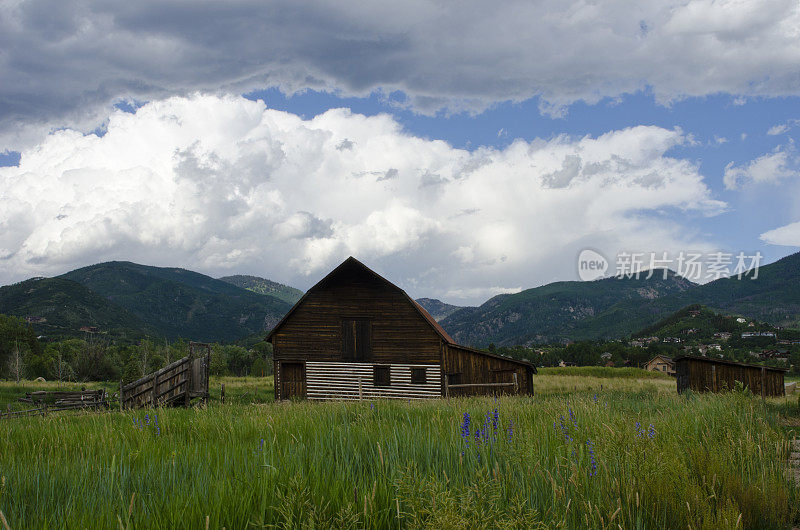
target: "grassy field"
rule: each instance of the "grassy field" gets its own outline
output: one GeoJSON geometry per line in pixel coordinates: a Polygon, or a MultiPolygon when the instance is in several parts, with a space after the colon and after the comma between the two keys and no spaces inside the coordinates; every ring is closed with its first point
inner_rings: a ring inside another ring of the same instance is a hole
{"type": "MultiPolygon", "coordinates": [[[[310,528],[618,528],[787,528],[800,522],[800,490],[786,480],[787,438],[796,435],[797,397],[766,402],[741,394],[677,396],[672,379],[574,371],[542,371],[535,378],[536,396],[521,398],[436,400],[427,402],[271,403],[271,379],[229,378],[212,380],[213,398],[226,384],[226,405],[214,399],[206,409],[84,413],[76,412],[0,421],[0,507],[12,528],[219,528],[303,527],[310,528]]],[[[17,392],[11,384],[0,384],[0,399],[17,392]]]]}

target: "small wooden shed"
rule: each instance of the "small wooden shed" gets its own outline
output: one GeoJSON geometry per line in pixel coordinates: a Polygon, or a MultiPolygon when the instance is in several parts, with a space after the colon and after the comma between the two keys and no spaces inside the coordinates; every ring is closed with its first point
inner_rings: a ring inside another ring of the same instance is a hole
{"type": "Polygon", "coordinates": [[[428,313],[402,290],[351,256],[306,292],[269,334],[266,340],[272,343],[275,369],[275,399],[358,399],[381,398],[418,399],[446,396],[501,393],[533,394],[533,364],[458,345],[428,313]]]}
{"type": "Polygon", "coordinates": [[[674,358],[676,370],[677,388],[679,394],[687,389],[700,392],[718,392],[735,388],[736,382],[739,382],[755,394],[765,397],[785,396],[784,381],[785,369],[733,362],[728,360],[685,355],[674,358]]]}

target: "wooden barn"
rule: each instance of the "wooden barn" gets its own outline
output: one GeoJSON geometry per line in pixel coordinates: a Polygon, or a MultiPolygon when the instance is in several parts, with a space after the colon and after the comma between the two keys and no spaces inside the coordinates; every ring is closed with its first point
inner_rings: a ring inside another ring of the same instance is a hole
{"type": "Polygon", "coordinates": [[[532,394],[535,367],[530,363],[484,352],[458,345],[430,315],[401,289],[371,270],[351,256],[307,291],[266,337],[273,346],[276,399],[359,399],[382,398],[415,399],[494,393],[532,394]]]}
{"type": "Polygon", "coordinates": [[[767,367],[759,365],[747,364],[720,359],[692,356],[679,356],[674,359],[676,371],[677,389],[679,393],[687,389],[700,392],[717,392],[734,389],[738,381],[756,395],[766,397],[785,396],[784,379],[785,369],[767,367]]]}

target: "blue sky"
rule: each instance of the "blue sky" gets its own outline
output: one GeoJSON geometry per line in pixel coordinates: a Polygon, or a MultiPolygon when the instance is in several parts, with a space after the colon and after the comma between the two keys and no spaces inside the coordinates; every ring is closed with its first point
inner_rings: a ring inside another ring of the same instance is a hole
{"type": "Polygon", "coordinates": [[[585,247],[601,251],[611,260],[620,252],[760,252],[769,263],[800,248],[800,158],[796,149],[800,119],[800,6],[792,0],[689,2],[646,0],[635,5],[570,1],[467,3],[457,7],[422,0],[410,4],[378,3],[206,2],[144,1],[124,7],[79,0],[69,4],[35,0],[1,7],[0,45],[8,58],[0,68],[0,283],[57,273],[99,261],[118,259],[189,268],[217,276],[239,272],[259,275],[305,288],[348,255],[354,255],[418,296],[433,296],[457,303],[479,303],[491,295],[576,277],[576,257],[585,247]]]}

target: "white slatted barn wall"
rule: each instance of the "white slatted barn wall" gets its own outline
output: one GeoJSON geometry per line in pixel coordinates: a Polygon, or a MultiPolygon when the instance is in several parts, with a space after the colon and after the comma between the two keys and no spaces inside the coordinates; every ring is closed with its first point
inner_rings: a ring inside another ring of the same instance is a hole
{"type": "Polygon", "coordinates": [[[364,399],[386,398],[401,399],[421,399],[441,397],[441,371],[439,365],[424,365],[365,363],[306,362],[307,398],[313,400],[358,400],[360,396],[364,399]],[[390,366],[390,386],[373,386],[373,368],[375,366],[390,366]],[[426,384],[411,384],[411,368],[426,368],[426,384]],[[359,391],[359,377],[361,382],[359,391]]]}

